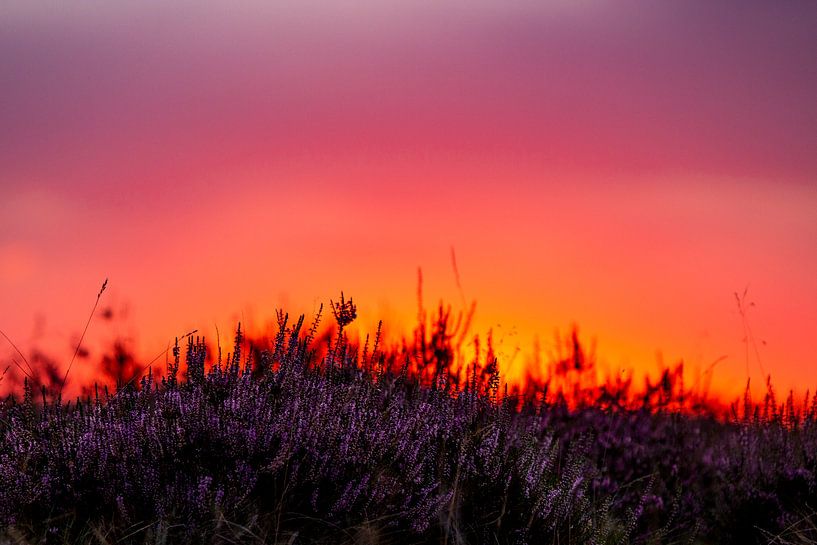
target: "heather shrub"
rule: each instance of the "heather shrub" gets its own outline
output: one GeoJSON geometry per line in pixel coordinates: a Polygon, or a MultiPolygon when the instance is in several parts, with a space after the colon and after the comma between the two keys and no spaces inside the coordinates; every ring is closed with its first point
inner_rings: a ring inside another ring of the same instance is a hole
{"type": "Polygon", "coordinates": [[[412,343],[384,349],[379,332],[361,348],[348,340],[344,329],[357,317],[353,301],[344,299],[330,304],[336,327],[318,336],[320,314],[306,331],[303,316],[293,323],[280,312],[278,333],[269,339],[246,339],[238,328],[232,352],[209,363],[207,343],[191,335],[177,342],[166,374],[157,378],[149,368],[119,380],[118,388],[93,387],[84,398],[68,401],[25,380],[21,397],[9,396],[0,410],[0,523],[4,539],[53,542],[147,542],[282,542],[599,543],[766,543],[797,528],[797,539],[816,539],[809,510],[816,502],[817,443],[814,404],[796,407],[791,398],[778,407],[772,389],[762,405],[747,399],[726,418],[677,384],[678,371],[671,371],[639,393],[620,383],[593,385],[580,377],[594,366],[575,334],[567,339],[565,355],[552,361],[553,374],[546,381],[531,381],[527,390],[502,388],[491,340],[468,365],[458,365],[457,330],[442,307],[432,325],[420,324],[412,343]]]}

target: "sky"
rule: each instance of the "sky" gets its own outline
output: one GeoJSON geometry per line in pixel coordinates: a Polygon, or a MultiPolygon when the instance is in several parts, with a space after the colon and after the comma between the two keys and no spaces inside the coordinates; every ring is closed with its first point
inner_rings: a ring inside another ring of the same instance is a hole
{"type": "Polygon", "coordinates": [[[443,299],[459,310],[465,299],[478,301],[474,333],[492,331],[512,377],[530,359],[536,338],[545,349],[575,324],[607,367],[652,374],[662,362],[684,361],[690,378],[715,364],[713,387],[729,396],[770,373],[778,389],[817,387],[817,62],[817,4],[810,2],[680,2],[383,0],[246,2],[37,2],[10,0],[0,5],[0,327],[24,352],[43,347],[67,363],[103,280],[110,279],[99,309],[112,309],[115,320],[93,320],[85,343],[94,352],[116,337],[128,337],[143,356],[161,352],[173,337],[195,328],[212,340],[217,326],[225,339],[239,319],[258,332],[274,319],[276,307],[309,315],[342,290],[358,302],[362,330],[371,332],[382,317],[393,336],[412,329],[417,315],[417,268],[422,268],[425,306],[443,299]],[[747,357],[744,324],[750,325],[754,344],[747,357]],[[734,295],[746,291],[742,316],[734,295]],[[462,294],[451,264],[454,248],[462,294]]]}

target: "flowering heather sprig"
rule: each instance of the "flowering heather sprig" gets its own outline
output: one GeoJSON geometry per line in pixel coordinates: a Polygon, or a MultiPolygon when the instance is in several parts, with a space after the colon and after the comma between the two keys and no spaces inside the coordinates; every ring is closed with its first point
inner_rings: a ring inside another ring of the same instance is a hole
{"type": "Polygon", "coordinates": [[[341,329],[350,324],[357,316],[357,310],[350,296],[349,301],[345,301],[343,292],[341,292],[340,302],[336,304],[330,300],[330,305],[336,321],[341,329]]]}

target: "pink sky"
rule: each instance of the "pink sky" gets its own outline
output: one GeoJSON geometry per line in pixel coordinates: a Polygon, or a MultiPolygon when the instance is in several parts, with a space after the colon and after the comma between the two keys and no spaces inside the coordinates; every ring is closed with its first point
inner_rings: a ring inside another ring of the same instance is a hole
{"type": "MultiPolygon", "coordinates": [[[[129,312],[116,324],[93,323],[87,341],[94,347],[118,334],[134,335],[140,351],[153,356],[174,335],[196,327],[212,337],[215,324],[228,331],[241,316],[261,327],[281,304],[307,314],[342,290],[359,300],[365,328],[384,318],[394,331],[408,330],[416,314],[416,270],[423,267],[427,306],[440,298],[459,304],[449,253],[455,246],[464,291],[478,301],[477,332],[493,327],[506,352],[531,352],[535,334],[545,343],[575,322],[609,365],[654,370],[658,350],[668,363],[683,359],[692,373],[720,357],[714,381],[724,391],[739,391],[747,378],[742,326],[733,293],[749,286],[750,324],[760,344],[761,364],[782,388],[817,386],[817,85],[815,4],[807,2],[683,2],[491,2],[477,1],[211,3],[91,2],[43,7],[13,0],[0,7],[0,325],[26,351],[37,343],[63,351],[66,362],[103,278],[111,278],[104,303],[129,312]]],[[[759,383],[761,367],[752,356],[748,371],[759,383]]]]}

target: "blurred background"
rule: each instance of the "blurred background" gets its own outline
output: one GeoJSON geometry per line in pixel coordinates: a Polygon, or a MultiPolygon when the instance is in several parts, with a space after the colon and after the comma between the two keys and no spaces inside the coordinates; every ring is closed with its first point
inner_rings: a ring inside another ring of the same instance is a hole
{"type": "MultiPolygon", "coordinates": [[[[258,335],[274,322],[276,306],[309,316],[342,290],[359,304],[360,330],[373,333],[379,318],[394,341],[414,326],[418,311],[418,268],[422,268],[424,304],[431,310],[441,298],[458,310],[478,301],[472,331],[492,334],[507,377],[518,374],[575,323],[607,369],[650,373],[683,359],[690,380],[714,366],[713,388],[728,396],[741,392],[749,377],[759,387],[769,372],[779,389],[817,387],[817,63],[817,4],[810,2],[691,2],[675,3],[582,1],[378,1],[184,2],[8,2],[0,5],[0,327],[27,355],[39,349],[65,369],[104,278],[111,279],[83,344],[93,359],[122,339],[140,357],[153,358],[174,337],[192,329],[227,343],[238,320],[258,335]]],[[[72,380],[93,380],[94,367],[80,361],[72,371],[72,380]]],[[[4,340],[0,347],[3,369],[14,352],[4,340]]]]}

